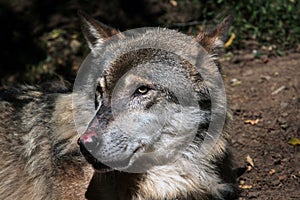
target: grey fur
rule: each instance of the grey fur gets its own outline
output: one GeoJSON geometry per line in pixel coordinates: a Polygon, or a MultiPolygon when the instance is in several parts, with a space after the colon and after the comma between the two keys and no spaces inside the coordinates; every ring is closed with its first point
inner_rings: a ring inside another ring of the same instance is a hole
{"type": "Polygon", "coordinates": [[[17,88],[2,88],[0,91],[0,164],[0,199],[11,200],[43,200],[66,199],[70,200],[85,199],[84,194],[94,171],[88,166],[85,161],[78,148],[77,143],[78,135],[74,127],[72,108],[72,95],[67,93],[66,89],[61,87],[56,87],[51,91],[47,91],[48,89],[30,86],[21,86],[17,88]]]}
{"type": "MultiPolygon", "coordinates": [[[[226,113],[226,123],[213,149],[208,150],[209,144],[202,143],[202,138],[209,135],[207,128],[212,118],[210,96],[208,92],[208,87],[216,83],[210,80],[203,81],[202,77],[194,68],[192,64],[172,53],[173,49],[180,49],[179,55],[187,55],[191,46],[196,44],[182,41],[179,33],[175,31],[171,33],[163,29],[159,29],[147,31],[135,37],[130,37],[110,30],[106,35],[113,32],[118,41],[112,44],[103,33],[102,24],[98,24],[85,15],[81,15],[84,31],[94,58],[94,64],[104,67],[104,72],[100,74],[98,89],[97,103],[100,107],[86,131],[81,137],[81,150],[91,164],[97,169],[87,192],[87,199],[94,199],[136,200],[147,199],[155,200],[194,199],[202,200],[209,199],[235,199],[237,195],[237,189],[235,183],[235,175],[232,169],[232,158],[229,145],[230,137],[230,114],[226,113]],[[200,126],[197,135],[186,147],[184,143],[191,136],[190,132],[196,126],[200,126]],[[146,169],[144,173],[132,173],[116,171],[111,171],[110,167],[120,170],[130,171],[146,169]],[[135,95],[140,86],[147,87],[147,92],[142,95],[135,95]],[[193,93],[192,98],[200,105],[200,109],[191,102],[189,93],[193,93]],[[166,48],[160,49],[152,48],[152,43],[157,43],[166,48]],[[176,160],[172,162],[168,159],[176,154],[176,160]],[[156,152],[154,156],[146,156],[152,152],[156,152]]],[[[217,57],[218,48],[223,44],[222,40],[229,25],[230,18],[226,18],[217,28],[209,32],[200,33],[195,40],[204,46],[208,53],[200,52],[201,64],[207,68],[206,76],[213,76],[218,68],[213,68],[213,64],[218,64],[217,57]]],[[[221,112],[223,106],[217,106],[216,111],[221,112]]]]}

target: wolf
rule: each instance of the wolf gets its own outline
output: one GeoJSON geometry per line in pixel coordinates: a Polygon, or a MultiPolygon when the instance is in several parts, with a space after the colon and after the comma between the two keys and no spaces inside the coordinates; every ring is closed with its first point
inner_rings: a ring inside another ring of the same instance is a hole
{"type": "MultiPolygon", "coordinates": [[[[74,123],[72,111],[72,98],[68,93],[69,89],[64,86],[63,82],[58,82],[55,84],[45,84],[42,86],[32,86],[24,85],[13,88],[1,88],[0,93],[0,181],[0,199],[12,200],[16,199],[21,200],[48,200],[61,199],[72,200],[85,199],[84,194],[88,186],[94,170],[87,164],[84,158],[81,154],[77,145],[78,135],[74,127],[74,123]]],[[[82,111],[87,110],[83,106],[82,111]]]]}
{"type": "MultiPolygon", "coordinates": [[[[98,66],[104,65],[96,82],[95,97],[95,111],[88,125],[78,141],[82,153],[95,170],[93,177],[86,193],[86,199],[140,200],[145,199],[158,200],[193,199],[197,200],[216,199],[235,199],[238,195],[238,190],[236,186],[236,177],[233,167],[233,158],[230,148],[230,124],[231,116],[229,112],[225,112],[225,126],[215,134],[219,135],[214,142],[205,138],[210,137],[209,129],[213,116],[213,104],[209,88],[214,86],[214,82],[207,81],[191,62],[175,53],[173,49],[178,49],[181,54],[192,47],[180,40],[180,34],[176,31],[169,31],[165,29],[154,29],[143,31],[134,36],[124,34],[99,22],[81,11],[80,15],[84,34],[91,51],[93,63],[98,66]],[[153,44],[157,44],[163,48],[154,48],[153,44]]],[[[201,45],[205,51],[198,52],[202,63],[207,67],[206,77],[212,75],[221,68],[217,58],[222,50],[228,29],[232,21],[232,17],[228,17],[212,30],[199,33],[192,41],[201,45]]],[[[225,104],[224,99],[217,104],[225,104]]]]}
{"type": "MultiPolygon", "coordinates": [[[[0,88],[0,199],[40,200],[67,199],[121,199],[131,200],[146,199],[234,199],[237,195],[237,191],[230,147],[230,116],[227,112],[225,126],[211,151],[205,154],[200,147],[206,145],[204,138],[207,134],[211,116],[211,101],[202,77],[189,63],[172,53],[158,49],[146,48],[119,55],[115,48],[116,59],[97,80],[94,105],[86,103],[89,99],[81,94],[72,92],[60,82],[42,86],[20,86],[13,88],[0,88]],[[197,110],[185,99],[177,98],[184,95],[185,86],[195,93],[193,97],[198,105],[197,110]],[[197,127],[196,133],[183,138],[179,137],[190,130],[189,126],[197,127]],[[174,70],[171,77],[158,66],[169,66],[168,70],[174,70]],[[133,66],[137,67],[135,73],[127,73],[133,66]],[[166,148],[175,151],[167,156],[166,148]],[[79,138],[78,129],[85,130],[79,138]],[[74,111],[80,121],[74,121],[74,111]],[[73,98],[78,102],[74,109],[73,98]],[[145,67],[138,68],[143,63],[145,67]]],[[[113,36],[124,38],[120,32],[97,21],[84,13],[80,13],[82,28],[96,63],[106,40],[113,36]]],[[[218,65],[217,55],[222,47],[231,19],[227,18],[213,30],[199,33],[195,40],[205,48],[208,53],[202,58],[218,65]]],[[[161,35],[160,39],[170,45],[175,44],[176,30],[170,35],[161,35]]],[[[152,37],[148,35],[141,35],[134,43],[142,43],[152,37]]],[[[123,48],[127,46],[125,37],[123,48]]]]}

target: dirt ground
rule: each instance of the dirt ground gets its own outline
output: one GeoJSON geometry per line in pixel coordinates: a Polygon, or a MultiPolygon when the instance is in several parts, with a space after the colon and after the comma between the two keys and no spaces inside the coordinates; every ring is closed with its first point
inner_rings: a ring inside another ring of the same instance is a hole
{"type": "Polygon", "coordinates": [[[246,158],[248,155],[248,171],[243,174],[239,179],[241,191],[241,195],[240,199],[261,199],[265,200],[300,199],[300,148],[292,146],[288,144],[289,138],[300,137],[300,53],[291,53],[283,57],[259,58],[256,59],[250,54],[243,52],[230,62],[224,62],[225,83],[227,92],[229,106],[232,110],[234,115],[233,130],[233,139],[232,143],[238,167],[243,167],[247,163],[246,158]],[[253,161],[254,167],[250,167],[249,161],[253,161]]]}

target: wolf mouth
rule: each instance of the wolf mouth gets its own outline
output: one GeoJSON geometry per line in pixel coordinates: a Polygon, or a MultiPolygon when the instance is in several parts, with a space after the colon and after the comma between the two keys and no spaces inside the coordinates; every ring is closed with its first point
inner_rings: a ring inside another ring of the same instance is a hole
{"type": "Polygon", "coordinates": [[[111,165],[109,164],[105,164],[101,162],[94,156],[93,156],[92,152],[88,150],[88,149],[83,142],[82,142],[79,137],[78,142],[79,147],[80,145],[80,150],[83,156],[84,156],[88,163],[90,163],[97,172],[102,172],[102,173],[114,171],[119,171],[123,169],[128,168],[131,164],[132,158],[138,153],[144,150],[144,145],[140,145],[136,147],[137,148],[132,151],[132,154],[125,159],[123,160],[121,160],[116,164],[111,163],[111,165]]]}
{"type": "Polygon", "coordinates": [[[78,145],[80,146],[80,150],[83,155],[85,158],[93,167],[97,172],[103,172],[103,173],[107,172],[114,171],[114,169],[100,162],[86,149],[84,145],[80,140],[79,138],[78,140],[78,145]]]}

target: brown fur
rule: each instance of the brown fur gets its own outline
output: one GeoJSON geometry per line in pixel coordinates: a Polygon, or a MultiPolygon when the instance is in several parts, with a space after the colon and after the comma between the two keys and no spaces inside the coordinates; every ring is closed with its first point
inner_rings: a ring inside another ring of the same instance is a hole
{"type": "Polygon", "coordinates": [[[59,89],[54,92],[48,92],[38,87],[27,86],[23,86],[16,89],[2,89],[0,92],[0,150],[0,199],[13,200],[42,200],[65,199],[70,200],[85,199],[84,194],[89,183],[93,170],[86,163],[79,151],[77,144],[78,135],[74,128],[72,108],[72,96],[58,93],[59,89]]]}

